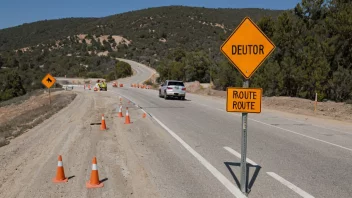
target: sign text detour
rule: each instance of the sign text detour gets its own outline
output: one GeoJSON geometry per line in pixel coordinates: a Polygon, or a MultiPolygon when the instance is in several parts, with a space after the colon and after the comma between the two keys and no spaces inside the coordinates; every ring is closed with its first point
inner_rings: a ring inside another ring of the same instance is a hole
{"type": "Polygon", "coordinates": [[[256,88],[228,88],[227,91],[227,111],[230,112],[234,112],[253,113],[260,113],[261,111],[261,107],[262,89],[256,88]]]}

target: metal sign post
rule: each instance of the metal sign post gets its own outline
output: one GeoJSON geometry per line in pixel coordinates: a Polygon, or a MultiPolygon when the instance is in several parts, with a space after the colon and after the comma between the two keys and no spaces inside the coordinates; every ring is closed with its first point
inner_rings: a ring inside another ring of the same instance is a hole
{"type": "Polygon", "coordinates": [[[227,102],[226,106],[227,112],[242,112],[242,130],[241,153],[241,169],[240,186],[242,193],[247,194],[248,185],[246,156],[247,152],[247,140],[248,118],[248,113],[261,113],[261,107],[262,89],[257,88],[255,89],[249,89],[249,80],[253,74],[261,65],[265,60],[274,50],[275,46],[272,42],[249,17],[245,17],[239,25],[219,49],[240,72],[246,80],[243,83],[243,88],[227,88],[227,102]]]}
{"type": "MultiPolygon", "coordinates": [[[[242,113],[242,131],[241,150],[241,175],[240,179],[241,183],[240,184],[241,190],[243,193],[247,193],[247,183],[248,185],[247,178],[247,165],[246,161],[247,147],[247,129],[248,113],[242,113]]],[[[243,88],[248,88],[249,86],[249,81],[247,78],[243,83],[243,88]]]]}
{"type": "Polygon", "coordinates": [[[51,105],[51,99],[50,92],[50,88],[48,88],[49,92],[49,105],[51,105]]]}

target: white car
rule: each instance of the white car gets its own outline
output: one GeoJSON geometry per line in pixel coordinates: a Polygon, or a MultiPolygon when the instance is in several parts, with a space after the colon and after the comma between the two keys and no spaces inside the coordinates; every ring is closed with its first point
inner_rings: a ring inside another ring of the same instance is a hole
{"type": "Polygon", "coordinates": [[[163,97],[166,99],[168,99],[170,97],[174,97],[179,99],[184,100],[186,95],[186,88],[183,82],[181,81],[171,80],[167,80],[160,86],[159,91],[159,97],[163,97]]]}

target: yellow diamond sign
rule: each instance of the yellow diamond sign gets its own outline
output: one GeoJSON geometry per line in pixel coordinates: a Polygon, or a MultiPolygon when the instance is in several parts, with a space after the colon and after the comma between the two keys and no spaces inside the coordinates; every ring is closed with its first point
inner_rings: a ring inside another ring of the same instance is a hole
{"type": "Polygon", "coordinates": [[[48,88],[49,88],[54,85],[54,84],[56,81],[56,80],[52,75],[48,73],[42,80],[42,84],[46,86],[48,88]]]}
{"type": "Polygon", "coordinates": [[[249,17],[246,17],[229,37],[224,43],[221,47],[222,52],[229,60],[241,73],[248,80],[253,74],[270,54],[274,51],[275,45],[271,41],[260,29],[249,17]]]}

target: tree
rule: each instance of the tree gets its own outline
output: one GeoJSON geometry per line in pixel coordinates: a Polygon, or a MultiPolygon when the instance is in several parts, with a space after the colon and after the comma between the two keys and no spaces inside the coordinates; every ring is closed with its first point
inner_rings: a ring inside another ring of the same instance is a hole
{"type": "Polygon", "coordinates": [[[15,71],[14,70],[7,72],[5,75],[5,80],[3,83],[2,91],[0,99],[3,100],[7,100],[11,98],[20,96],[26,94],[26,92],[22,84],[22,80],[18,73],[15,71]]]}

